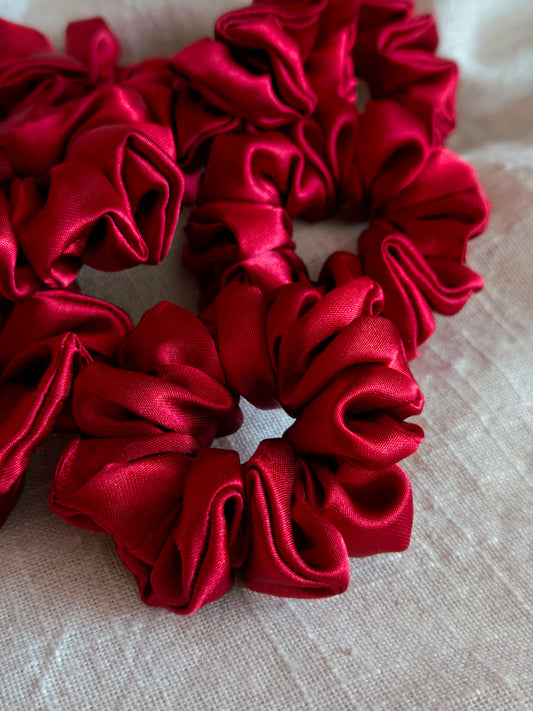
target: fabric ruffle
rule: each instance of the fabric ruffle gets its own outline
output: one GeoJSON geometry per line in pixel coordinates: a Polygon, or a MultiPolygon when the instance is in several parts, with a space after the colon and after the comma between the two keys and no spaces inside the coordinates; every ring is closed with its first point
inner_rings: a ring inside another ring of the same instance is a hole
{"type": "Polygon", "coordinates": [[[294,251],[295,246],[292,240],[292,219],[302,216],[312,221],[323,219],[335,212],[353,171],[352,162],[357,136],[357,115],[354,109],[345,103],[320,107],[313,117],[299,121],[291,126],[289,133],[271,132],[260,135],[225,135],[217,137],[213,143],[198,197],[199,206],[191,212],[186,228],[187,244],[184,251],[184,262],[188,269],[198,277],[203,290],[203,303],[208,304],[223,285],[235,280],[255,285],[266,292],[283,284],[308,280],[304,264],[294,251]],[[220,180],[221,171],[226,175],[225,181],[220,180]]]}
{"type": "Polygon", "coordinates": [[[142,599],[148,604],[162,607],[186,615],[222,596],[233,584],[234,572],[239,571],[245,585],[256,592],[300,598],[326,597],[344,592],[349,582],[349,555],[364,556],[407,548],[412,522],[412,498],[408,479],[399,467],[372,473],[345,462],[300,458],[288,442],[281,439],[263,441],[248,463],[241,465],[234,451],[191,447],[191,439],[175,433],[151,436],[114,438],[71,442],[58,465],[49,504],[59,516],[73,525],[114,535],[118,553],[137,580],[142,599]]]}
{"type": "Polygon", "coordinates": [[[455,95],[459,70],[454,62],[435,55],[438,43],[438,36],[434,18],[430,15],[413,16],[414,6],[412,0],[363,0],[358,20],[357,39],[353,53],[356,74],[367,83],[371,99],[390,99],[396,101],[408,110],[411,115],[423,123],[430,141],[440,146],[455,127],[455,95]]]}
{"type": "Polygon", "coordinates": [[[372,0],[305,0],[301,2],[288,2],[256,0],[251,6],[226,13],[216,22],[215,39],[203,39],[187,47],[171,59],[171,68],[184,82],[177,105],[191,93],[184,87],[189,87],[196,96],[196,122],[183,125],[181,145],[197,150],[213,137],[212,127],[216,124],[218,132],[254,133],[288,128],[302,119],[310,118],[317,108],[339,100],[351,106],[355,104],[358,78],[367,83],[372,99],[390,98],[404,106],[415,119],[422,122],[432,143],[440,146],[455,124],[455,97],[457,70],[455,63],[435,55],[438,39],[432,16],[413,16],[413,3],[409,0],[389,0],[385,3],[372,0]]]}
{"type": "Polygon", "coordinates": [[[66,55],[57,54],[45,38],[30,29],[2,21],[0,32],[7,40],[0,55],[0,104],[4,113],[0,122],[0,233],[2,237],[0,292],[9,299],[25,298],[39,289],[69,286],[83,262],[100,270],[114,271],[145,263],[159,264],[168,251],[175,230],[186,181],[176,162],[176,146],[170,122],[146,101],[162,86],[161,73],[150,72],[145,65],[135,70],[118,67],[119,45],[103,21],[96,19],[72,23],[67,29],[66,55]]]}
{"type": "Polygon", "coordinates": [[[203,39],[186,48],[172,58],[170,66],[219,111],[252,124],[260,130],[272,130],[311,114],[316,107],[318,91],[329,91],[343,97],[353,96],[355,83],[353,71],[347,50],[353,44],[354,32],[353,18],[358,3],[351,1],[347,4],[351,12],[339,2],[329,3],[325,0],[312,0],[307,2],[255,2],[251,6],[224,14],[216,23],[214,40],[203,39]]]}
{"type": "MultiPolygon", "coordinates": [[[[425,129],[396,101],[370,101],[359,119],[352,113],[341,114],[338,124],[322,122],[329,130],[314,134],[295,123],[291,137],[276,131],[259,136],[221,136],[214,142],[199,196],[200,206],[192,212],[186,229],[187,241],[183,260],[203,285],[203,303],[207,306],[221,288],[234,281],[254,285],[266,294],[280,286],[297,281],[309,284],[309,279],[292,240],[292,217],[322,218],[335,207],[335,196],[341,194],[355,219],[369,221],[357,244],[361,272],[373,278],[383,289],[385,315],[392,319],[401,334],[409,359],[418,354],[418,348],[434,331],[433,311],[449,315],[458,312],[474,292],[482,288],[482,279],[464,265],[468,241],[486,227],[489,205],[472,168],[446,148],[429,145],[425,129]],[[332,155],[342,154],[342,163],[335,164],[332,155]],[[226,165],[226,181],[217,179],[226,165]]],[[[213,319],[211,307],[202,317],[213,319]]]]}
{"type": "Polygon", "coordinates": [[[296,284],[283,287],[266,297],[255,287],[233,284],[222,291],[216,301],[216,332],[222,364],[229,382],[245,397],[258,407],[282,407],[297,420],[284,435],[299,451],[354,459],[359,465],[374,468],[389,466],[414,452],[422,439],[422,430],[416,425],[403,422],[405,418],[422,412],[423,398],[407,366],[401,341],[393,324],[381,316],[381,290],[365,276],[322,295],[315,289],[296,284]]]}
{"type": "Polygon", "coordinates": [[[241,426],[242,417],[237,398],[228,388],[215,345],[205,326],[192,314],[168,302],[163,302],[148,310],[137,327],[127,334],[119,346],[117,367],[104,363],[93,363],[84,370],[75,381],[72,400],[72,412],[75,423],[82,432],[97,437],[135,436],[171,432],[187,435],[202,446],[209,446],[215,437],[231,434],[241,426]]]}
{"type": "Polygon", "coordinates": [[[97,299],[68,292],[50,292],[36,293],[32,298],[8,307],[0,332],[0,525],[2,525],[16,503],[22,488],[25,470],[35,449],[46,439],[54,427],[72,429],[68,407],[73,380],[77,374],[95,360],[110,360],[114,358],[119,343],[131,326],[129,319],[121,310],[97,299]]]}
{"type": "Polygon", "coordinates": [[[429,146],[422,126],[415,124],[405,110],[394,102],[383,101],[368,103],[360,122],[360,129],[354,169],[357,173],[350,183],[355,205],[362,204],[371,226],[359,236],[358,249],[363,271],[382,285],[384,297],[384,313],[393,320],[400,332],[409,358],[418,355],[418,347],[435,331],[432,310],[448,315],[458,312],[472,294],[484,286],[481,277],[464,265],[468,241],[484,230],[488,220],[489,204],[471,167],[446,148],[429,146]]]}
{"type": "Polygon", "coordinates": [[[188,614],[223,595],[233,584],[232,568],[240,566],[243,554],[244,493],[237,453],[228,450],[200,449],[187,436],[178,434],[161,434],[156,436],[112,438],[72,442],[65,451],[57,469],[50,497],[50,506],[60,517],[77,526],[110,533],[116,538],[117,552],[137,579],[142,599],[148,604],[163,607],[181,614],[188,614]]]}

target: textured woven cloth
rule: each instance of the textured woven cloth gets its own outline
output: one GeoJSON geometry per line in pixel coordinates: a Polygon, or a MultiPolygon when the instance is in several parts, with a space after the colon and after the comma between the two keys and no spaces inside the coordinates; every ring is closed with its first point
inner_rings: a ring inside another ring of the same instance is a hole
{"type": "MultiPolygon", "coordinates": [[[[47,509],[47,495],[55,461],[65,440],[57,436],[34,457],[21,501],[0,534],[0,708],[9,710],[158,709],[429,709],[532,709],[533,583],[533,500],[530,470],[533,465],[533,122],[532,46],[533,6],[530,0],[436,0],[419,4],[420,9],[435,11],[441,34],[441,52],[460,64],[459,128],[449,144],[476,167],[494,208],[488,231],[470,245],[470,265],[485,277],[487,288],[452,319],[437,318],[437,331],[412,367],[428,403],[419,421],[427,433],[421,451],[404,463],[413,485],[416,518],[408,552],[352,561],[350,589],[340,597],[316,601],[279,599],[253,593],[238,584],[222,599],[186,619],[142,605],[133,579],[115,554],[111,538],[66,526],[47,509]]],[[[66,21],[101,13],[122,41],[126,60],[171,53],[211,30],[217,15],[241,4],[238,0],[96,0],[89,5],[77,0],[0,0],[0,15],[38,27],[60,44],[66,21]]],[[[198,294],[193,279],[181,268],[184,214],[173,249],[164,264],[110,276],[83,269],[82,289],[128,309],[134,320],[163,297],[195,311],[198,294]]],[[[354,227],[332,221],[316,225],[296,224],[295,239],[313,274],[333,247],[351,249],[354,227]]],[[[244,404],[245,424],[237,434],[217,443],[238,449],[244,461],[262,438],[281,434],[289,419],[278,412],[259,412],[244,404]]]]}

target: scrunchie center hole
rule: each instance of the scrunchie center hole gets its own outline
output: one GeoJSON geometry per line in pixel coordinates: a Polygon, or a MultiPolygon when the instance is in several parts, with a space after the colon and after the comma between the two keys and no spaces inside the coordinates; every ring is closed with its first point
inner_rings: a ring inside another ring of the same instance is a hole
{"type": "Polygon", "coordinates": [[[358,240],[359,236],[368,226],[368,222],[355,223],[345,219],[340,215],[315,223],[310,223],[302,219],[295,219],[294,224],[293,240],[297,246],[296,251],[307,267],[310,278],[314,281],[318,280],[322,267],[329,256],[335,251],[345,251],[357,255],[358,240]]]}
{"type": "Polygon", "coordinates": [[[212,446],[216,448],[231,449],[238,451],[241,463],[246,462],[254,453],[262,440],[281,437],[287,428],[293,424],[294,420],[281,408],[273,410],[261,410],[255,407],[241,397],[240,404],[244,417],[243,425],[237,432],[231,435],[215,439],[212,446]]]}
{"type": "Polygon", "coordinates": [[[371,97],[370,90],[366,81],[358,77],[357,83],[357,87],[356,106],[360,114],[363,113],[367,102],[369,101],[371,97]]]}

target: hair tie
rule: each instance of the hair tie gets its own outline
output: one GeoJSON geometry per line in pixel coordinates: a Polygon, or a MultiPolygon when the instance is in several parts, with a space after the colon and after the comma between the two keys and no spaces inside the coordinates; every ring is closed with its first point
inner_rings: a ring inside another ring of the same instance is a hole
{"type": "MultiPolygon", "coordinates": [[[[220,363],[212,338],[200,321],[179,307],[164,302],[152,308],[118,346],[118,366],[94,362],[83,369],[74,383],[71,411],[77,429],[98,439],[74,440],[67,448],[56,471],[49,505],[60,517],[79,526],[113,534],[119,554],[135,575],[144,601],[184,614],[220,597],[232,586],[234,570],[239,570],[246,585],[255,591],[294,597],[318,597],[341,593],[349,582],[349,556],[403,549],[408,543],[412,517],[411,490],[406,476],[395,463],[417,448],[422,436],[420,428],[402,419],[421,410],[422,397],[404,361],[398,334],[383,317],[373,316],[375,343],[368,337],[349,361],[343,347],[335,359],[334,343],[348,334],[333,322],[330,309],[323,309],[324,328],[332,342],[328,354],[344,377],[329,373],[326,383],[307,382],[304,373],[299,390],[303,406],[283,438],[263,441],[249,461],[241,466],[237,452],[209,448],[214,438],[235,431],[243,420],[235,396],[228,388],[222,367],[258,364],[237,347],[233,356],[220,363]],[[329,403],[341,393],[342,400],[336,410],[329,403]],[[332,412],[331,422],[322,413],[332,412]]],[[[297,310],[292,331],[274,338],[280,351],[306,343],[306,324],[298,322],[297,310]]],[[[289,302],[306,300],[298,284],[287,288],[289,302]]],[[[285,320],[277,325],[290,328],[292,319],[287,304],[278,304],[285,320]]],[[[376,289],[363,278],[361,290],[371,294],[376,289]]],[[[240,291],[249,287],[235,285],[235,298],[244,304],[240,291]]],[[[364,319],[354,307],[352,325],[364,319]]],[[[264,322],[258,317],[250,321],[259,330],[264,322]]],[[[309,373],[313,373],[313,358],[308,355],[309,373]]],[[[244,328],[237,315],[236,330],[244,328]]]]}
{"type": "Polygon", "coordinates": [[[175,230],[184,189],[184,178],[178,166],[173,133],[149,103],[152,93],[145,87],[147,69],[118,67],[118,43],[101,19],[73,23],[67,29],[66,56],[58,54],[44,37],[33,30],[2,21],[0,29],[7,43],[0,57],[0,108],[3,114],[0,135],[0,219],[2,226],[0,292],[10,300],[25,298],[39,289],[65,287],[73,281],[82,263],[104,271],[115,271],[146,263],[157,264],[166,256],[175,230]]]}

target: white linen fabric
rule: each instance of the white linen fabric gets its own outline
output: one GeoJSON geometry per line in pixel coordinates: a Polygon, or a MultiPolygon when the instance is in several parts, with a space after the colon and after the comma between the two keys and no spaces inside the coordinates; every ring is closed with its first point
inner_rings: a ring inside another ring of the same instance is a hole
{"type": "MultiPolygon", "coordinates": [[[[299,709],[496,710],[533,709],[532,626],[533,304],[533,5],[530,0],[436,0],[419,5],[436,13],[441,35],[441,53],[460,62],[459,128],[449,144],[476,167],[493,206],[490,228],[470,245],[470,264],[486,278],[486,287],[456,318],[437,318],[437,331],[412,367],[428,403],[419,421],[427,435],[419,453],[403,462],[414,486],[415,520],[409,551],[352,561],[350,589],[340,597],[316,601],[280,599],[247,591],[239,582],[223,599],[186,618],[141,604],[134,580],[115,554],[111,537],[69,527],[47,509],[47,495],[56,459],[65,439],[54,438],[34,457],[21,501],[0,533],[0,709],[55,710],[299,709]]],[[[215,0],[0,0],[0,15],[38,27],[62,46],[64,26],[69,20],[101,14],[120,38],[126,61],[172,52],[211,32],[215,17],[242,2],[215,0]]],[[[147,308],[165,297],[195,311],[198,293],[193,279],[180,266],[183,219],[173,249],[164,264],[110,276],[83,269],[82,289],[127,308],[136,321],[147,308]]],[[[296,239],[313,272],[331,250],[354,247],[354,229],[334,222],[296,225],[296,239]]],[[[263,437],[280,435],[288,419],[276,411],[263,413],[246,406],[244,428],[220,444],[238,448],[244,461],[263,437]]]]}

